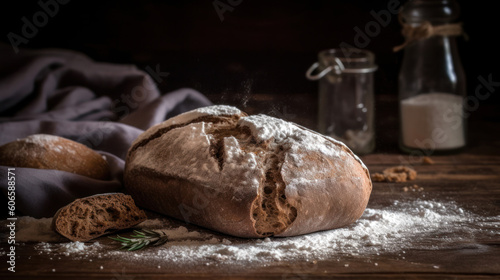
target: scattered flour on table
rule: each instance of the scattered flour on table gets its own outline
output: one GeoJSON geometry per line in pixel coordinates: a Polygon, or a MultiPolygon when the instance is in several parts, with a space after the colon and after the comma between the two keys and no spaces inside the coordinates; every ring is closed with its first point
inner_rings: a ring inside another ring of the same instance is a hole
{"type": "Polygon", "coordinates": [[[57,252],[68,256],[72,255],[76,253],[88,253],[87,250],[90,246],[93,251],[103,248],[99,242],[95,242],[91,244],[91,246],[87,245],[86,246],[84,242],[76,241],[75,242],[59,243],[55,247],[53,243],[42,242],[36,245],[36,249],[38,249],[48,253],[57,252]]]}
{"type": "Polygon", "coordinates": [[[390,206],[378,209],[367,208],[361,218],[349,227],[286,238],[240,239],[214,233],[203,229],[191,230],[183,226],[173,225],[166,219],[149,219],[137,227],[161,230],[169,237],[169,241],[162,246],[131,252],[117,250],[119,244],[112,243],[92,242],[87,243],[77,242],[49,243],[55,240],[43,224],[50,224],[50,219],[35,219],[27,217],[20,218],[20,228],[17,237],[27,241],[40,241],[35,247],[42,254],[59,253],[76,258],[97,259],[104,257],[120,258],[158,264],[164,262],[182,264],[207,263],[211,262],[231,264],[265,263],[271,261],[281,261],[305,259],[319,260],[333,257],[395,253],[411,249],[433,249],[452,248],[461,243],[474,244],[474,236],[479,233],[483,236],[500,236],[500,216],[481,216],[465,210],[453,202],[415,200],[406,202],[396,201],[390,206]]]}

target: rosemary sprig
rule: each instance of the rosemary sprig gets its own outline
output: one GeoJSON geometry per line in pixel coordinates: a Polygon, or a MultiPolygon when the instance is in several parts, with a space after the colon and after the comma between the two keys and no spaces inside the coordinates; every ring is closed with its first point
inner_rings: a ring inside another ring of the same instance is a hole
{"type": "Polygon", "coordinates": [[[117,235],[116,237],[108,237],[113,240],[120,242],[122,246],[120,249],[125,249],[129,251],[133,251],[141,249],[147,246],[158,246],[162,245],[166,243],[168,239],[167,235],[163,232],[159,232],[143,229],[139,231],[134,229],[134,235],[132,235],[128,238],[117,235]]]}

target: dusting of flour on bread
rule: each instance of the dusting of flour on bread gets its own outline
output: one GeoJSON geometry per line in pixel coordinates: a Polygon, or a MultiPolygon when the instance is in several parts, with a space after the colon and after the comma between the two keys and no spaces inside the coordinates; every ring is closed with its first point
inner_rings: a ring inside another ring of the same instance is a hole
{"type": "Polygon", "coordinates": [[[184,124],[201,117],[206,116],[222,116],[227,115],[240,114],[241,112],[240,110],[234,107],[225,105],[219,105],[215,106],[211,106],[203,107],[184,113],[178,115],[174,117],[167,120],[164,125],[184,124]]]}
{"type": "Polygon", "coordinates": [[[253,115],[241,118],[239,121],[239,125],[250,128],[254,137],[260,141],[265,141],[273,138],[274,142],[285,143],[283,144],[294,142],[299,144],[301,149],[312,151],[318,151],[325,155],[338,156],[341,150],[332,148],[332,143],[336,145],[341,146],[344,150],[349,152],[357,162],[359,162],[368,174],[368,169],[358,156],[357,156],[343,143],[330,137],[325,136],[318,133],[292,123],[276,118],[261,114],[259,115],[253,115]]]}
{"type": "Polygon", "coordinates": [[[252,115],[240,119],[238,125],[243,126],[249,127],[252,132],[252,134],[258,142],[266,141],[272,138],[276,142],[281,142],[291,137],[297,138],[299,137],[294,137],[294,133],[296,133],[298,129],[296,126],[289,122],[284,121],[276,118],[264,115],[252,115]]]}
{"type": "Polygon", "coordinates": [[[31,135],[23,139],[17,139],[20,140],[27,142],[25,143],[30,143],[47,148],[48,149],[58,152],[62,152],[65,149],[69,152],[73,154],[76,152],[69,146],[65,148],[61,145],[60,144],[60,140],[61,138],[57,136],[46,134],[34,134],[36,135],[31,135]]]}
{"type": "MultiPolygon", "coordinates": [[[[313,151],[317,151],[325,155],[335,156],[339,156],[340,150],[331,148],[331,142],[319,135],[300,128],[293,123],[289,122],[269,116],[263,115],[253,115],[251,116],[240,118],[238,125],[248,127],[252,132],[254,138],[261,142],[270,140],[274,143],[284,145],[288,148],[290,148],[296,144],[295,148],[299,148],[302,150],[313,151]]],[[[339,141],[335,143],[342,145],[339,141]]]]}

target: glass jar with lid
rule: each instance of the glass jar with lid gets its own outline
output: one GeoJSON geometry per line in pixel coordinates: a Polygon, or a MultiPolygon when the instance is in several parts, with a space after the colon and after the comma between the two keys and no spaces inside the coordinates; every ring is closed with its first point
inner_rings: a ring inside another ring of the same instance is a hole
{"type": "Polygon", "coordinates": [[[464,71],[460,59],[456,39],[462,32],[461,25],[455,22],[459,15],[459,5],[453,0],[413,0],[404,5],[400,15],[406,40],[400,49],[404,49],[404,53],[398,81],[399,95],[400,129],[400,147],[404,152],[424,151],[427,153],[457,151],[466,146],[466,124],[463,112],[464,102],[466,95],[466,84],[464,71]]]}
{"type": "Polygon", "coordinates": [[[377,68],[374,55],[371,51],[352,48],[333,48],[318,52],[318,60],[306,71],[306,77],[310,80],[319,80],[318,128],[318,132],[344,142],[355,154],[362,155],[370,153],[374,150],[375,144],[374,119],[374,79],[373,75],[377,68]]]}

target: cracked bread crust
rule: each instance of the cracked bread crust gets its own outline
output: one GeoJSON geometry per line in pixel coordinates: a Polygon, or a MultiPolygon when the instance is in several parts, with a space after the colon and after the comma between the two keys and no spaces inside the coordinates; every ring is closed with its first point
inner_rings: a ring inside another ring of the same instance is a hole
{"type": "Polygon", "coordinates": [[[263,115],[249,116],[233,107],[219,105],[207,107],[182,114],[153,127],[138,137],[131,147],[127,156],[124,181],[127,190],[139,206],[191,223],[234,236],[252,238],[271,236],[291,236],[335,228],[347,225],[358,219],[366,207],[371,191],[371,182],[368,171],[361,161],[342,143],[291,123],[263,115]]]}

